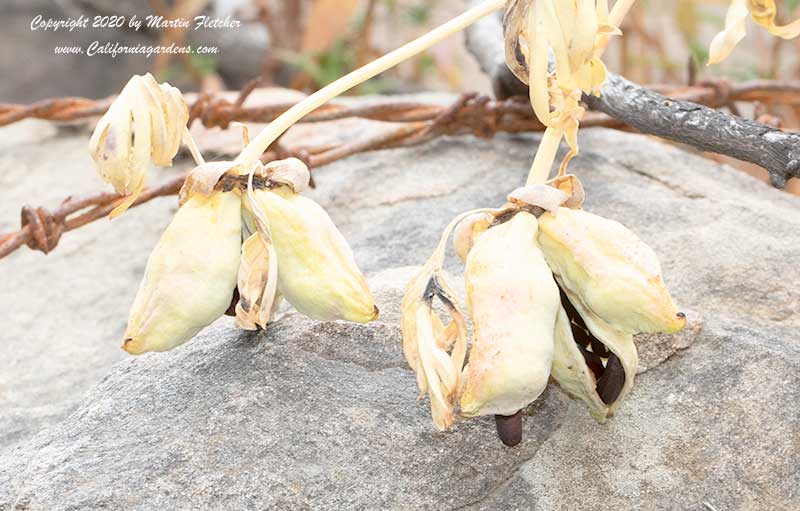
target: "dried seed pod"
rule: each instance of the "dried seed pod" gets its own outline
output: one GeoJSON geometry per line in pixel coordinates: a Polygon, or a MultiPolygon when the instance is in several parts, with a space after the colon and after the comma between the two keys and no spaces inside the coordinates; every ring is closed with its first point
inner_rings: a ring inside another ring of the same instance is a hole
{"type": "MultiPolygon", "coordinates": [[[[510,0],[507,5],[504,19],[506,63],[517,77],[529,86],[530,99],[535,115],[548,129],[545,133],[546,147],[552,147],[554,140],[564,137],[570,148],[558,171],[563,174],[569,161],[578,153],[577,130],[585,110],[581,103],[582,93],[598,95],[607,75],[606,67],[601,58],[608,36],[619,34],[619,29],[611,24],[606,0],[579,0],[569,1],[543,0],[510,0]]],[[[552,157],[538,161],[537,167],[542,169],[543,162],[552,163],[552,157]]]]}
{"type": "MultiPolygon", "coordinates": [[[[540,217],[538,239],[549,265],[562,288],[568,293],[573,304],[581,306],[614,329],[627,333],[648,332],[675,333],[685,325],[685,316],[678,312],[663,280],[660,264],[653,250],[620,223],[580,210],[561,207],[555,215],[548,212],[540,217]]],[[[581,314],[585,321],[587,315],[581,314]]]]}
{"type": "Polygon", "coordinates": [[[135,200],[144,185],[146,171],[151,159],[156,165],[169,166],[178,150],[189,116],[188,109],[179,90],[166,83],[159,85],[149,73],[142,76],[133,76],[98,123],[90,140],[90,154],[101,177],[112,184],[116,192],[128,198],[110,213],[111,218],[124,212],[135,200]]]}
{"type": "Polygon", "coordinates": [[[503,20],[503,28],[505,44],[505,58],[507,66],[517,78],[525,84],[529,84],[528,57],[529,52],[527,41],[525,37],[525,25],[530,1],[526,0],[509,0],[506,5],[503,20]]]}
{"type": "Polygon", "coordinates": [[[465,271],[468,302],[473,323],[474,339],[465,373],[466,381],[460,400],[460,416],[467,417],[486,415],[512,415],[538,397],[546,386],[550,372],[553,353],[553,336],[559,305],[559,293],[550,271],[536,242],[537,219],[527,212],[519,212],[509,221],[491,228],[483,234],[469,253],[465,271]]]}
{"type": "Polygon", "coordinates": [[[429,394],[431,402],[432,416],[436,428],[441,431],[450,427],[455,420],[454,411],[457,400],[457,393],[461,386],[461,373],[466,355],[467,343],[466,322],[458,306],[454,295],[441,274],[427,266],[408,285],[403,299],[401,320],[404,356],[416,374],[420,395],[429,394]],[[450,323],[445,327],[442,320],[433,308],[433,300],[438,297],[451,317],[450,323]]]}
{"type": "Polygon", "coordinates": [[[253,191],[255,202],[267,218],[278,261],[278,290],[297,310],[312,318],[323,321],[341,319],[363,323],[374,320],[379,313],[364,277],[356,265],[351,249],[324,209],[314,201],[296,193],[286,185],[271,189],[253,191]]]}
{"type": "Polygon", "coordinates": [[[273,312],[276,299],[277,281],[277,257],[271,240],[268,233],[258,230],[250,235],[242,244],[241,261],[238,274],[238,281],[239,299],[235,309],[236,323],[241,329],[252,330],[266,327],[273,312]]]}
{"type": "Polygon", "coordinates": [[[150,351],[166,351],[188,341],[202,329],[224,314],[231,301],[231,290],[236,284],[240,258],[241,236],[241,200],[237,192],[215,192],[209,196],[196,195],[181,206],[148,259],[144,277],[131,310],[123,348],[131,354],[139,354],[150,351]]]}
{"type": "Polygon", "coordinates": [[[451,232],[459,228],[462,222],[471,226],[490,210],[471,210],[458,216],[446,227],[436,248],[419,273],[408,283],[403,298],[401,319],[404,355],[410,366],[416,373],[420,395],[430,394],[433,421],[437,429],[444,430],[451,426],[455,420],[455,410],[462,385],[463,368],[467,347],[466,322],[456,299],[441,270],[444,260],[446,244],[451,232]],[[433,299],[438,297],[451,319],[447,327],[433,308],[433,299]]]}

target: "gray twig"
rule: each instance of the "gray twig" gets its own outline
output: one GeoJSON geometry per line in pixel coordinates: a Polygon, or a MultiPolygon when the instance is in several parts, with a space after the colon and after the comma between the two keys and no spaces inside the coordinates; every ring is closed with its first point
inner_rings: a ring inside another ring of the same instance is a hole
{"type": "MultiPolygon", "coordinates": [[[[789,178],[800,177],[800,134],[784,132],[780,129],[687,101],[671,99],[610,72],[599,97],[585,95],[583,100],[590,109],[602,112],[642,132],[693,146],[702,150],[729,156],[759,165],[768,171],[773,185],[782,189],[789,178]]],[[[500,16],[490,16],[475,24],[466,31],[467,48],[491,79],[495,95],[501,99],[518,94],[527,95],[527,87],[514,76],[505,64],[502,24],[500,16]]]]}

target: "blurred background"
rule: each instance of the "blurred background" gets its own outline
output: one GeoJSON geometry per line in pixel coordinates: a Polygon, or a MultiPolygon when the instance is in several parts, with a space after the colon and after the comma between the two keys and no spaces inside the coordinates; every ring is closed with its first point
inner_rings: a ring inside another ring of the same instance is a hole
{"type": "MultiPolygon", "coordinates": [[[[118,92],[131,76],[148,71],[186,91],[236,90],[253,78],[262,76],[265,84],[312,92],[351,70],[421,34],[466,8],[464,0],[0,0],[3,8],[0,29],[0,102],[30,102],[54,96],[82,96],[96,99],[118,92]],[[55,19],[104,16],[187,18],[203,15],[222,20],[227,18],[241,22],[240,28],[165,29],[96,28],[52,31],[30,29],[35,15],[55,19]],[[139,55],[56,55],[54,49],[65,46],[87,47],[95,40],[102,44],[138,45],[202,44],[219,48],[216,55],[166,55],[147,57],[139,55]]],[[[608,67],[639,83],[681,87],[690,80],[725,79],[739,81],[754,79],[796,79],[800,76],[799,41],[783,41],[750,24],[746,41],[738,46],[729,60],[712,68],[705,66],[708,44],[724,23],[728,0],[639,0],[622,27],[626,37],[615,39],[606,57],[608,67]]],[[[353,94],[391,94],[430,90],[491,92],[491,86],[457,36],[354,90],[353,94]]],[[[800,110],[789,106],[770,105],[755,113],[744,110],[741,115],[761,117],[790,130],[800,125],[800,110]]],[[[785,23],[800,15],[800,0],[779,1],[779,21],[785,23]]]]}
{"type": "MultiPolygon", "coordinates": [[[[51,96],[76,95],[97,98],[116,93],[132,74],[150,71],[160,80],[168,80],[184,90],[238,89],[248,80],[262,75],[268,83],[310,92],[439,24],[465,8],[464,0],[3,0],[0,63],[0,101],[30,102],[51,96]],[[111,15],[145,18],[148,14],[189,18],[199,15],[241,21],[240,28],[162,29],[97,28],[53,31],[31,30],[31,20],[40,13],[43,18],[62,19],[111,15]],[[219,47],[218,55],[162,56],[55,55],[56,46],[87,45],[95,40],[129,45],[142,44],[205,44],[219,47]]],[[[607,59],[610,68],[639,83],[685,84],[689,58],[704,64],[710,39],[723,26],[728,0],[639,0],[624,24],[625,37],[616,39],[607,59]]],[[[377,78],[356,90],[355,94],[412,92],[417,90],[490,91],[488,83],[464,49],[461,37],[453,37],[408,63],[377,78]]],[[[796,78],[800,73],[800,61],[796,58],[800,42],[771,37],[763,30],[750,27],[748,38],[724,64],[710,68],[699,65],[699,77],[726,77],[732,80],[763,78],[796,78]]],[[[796,17],[800,0],[785,0],[779,14],[783,23],[796,17]]]]}

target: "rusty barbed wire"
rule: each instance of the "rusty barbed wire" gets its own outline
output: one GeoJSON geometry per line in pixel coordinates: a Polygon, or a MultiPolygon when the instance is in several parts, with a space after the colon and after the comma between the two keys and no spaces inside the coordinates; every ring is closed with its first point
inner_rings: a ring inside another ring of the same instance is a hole
{"type": "MultiPolygon", "coordinates": [[[[359,153],[422,144],[440,136],[469,134],[484,138],[493,138],[497,132],[513,133],[541,131],[545,128],[534,116],[528,100],[514,98],[498,101],[473,93],[466,93],[448,105],[405,101],[383,102],[365,105],[328,104],[308,115],[300,122],[309,123],[355,118],[401,124],[396,128],[344,143],[310,147],[287,147],[279,138],[261,158],[265,161],[296,156],[313,169],[359,153]]],[[[77,198],[68,197],[53,211],[40,207],[23,206],[21,213],[21,229],[0,236],[0,259],[24,245],[47,254],[55,248],[64,233],[105,217],[123,198],[113,192],[100,192],[77,198]]],[[[738,101],[800,105],[800,81],[784,82],[765,80],[756,80],[735,84],[720,82],[707,82],[676,88],[656,86],[652,89],[667,92],[673,98],[696,102],[713,107],[729,106],[738,101]]],[[[189,125],[198,120],[207,128],[217,127],[225,129],[233,122],[269,123],[295,103],[286,103],[247,107],[243,104],[260,83],[257,79],[245,85],[234,102],[213,94],[201,94],[191,103],[189,125]]],[[[102,115],[114,98],[98,100],[69,97],[40,101],[30,105],[0,104],[0,127],[28,118],[56,121],[78,121],[102,115]]],[[[185,179],[185,174],[159,186],[144,189],[132,208],[158,197],[177,194],[185,179]]],[[[625,124],[602,113],[588,112],[580,124],[585,127],[597,126],[625,129],[625,124]]]]}
{"type": "MultiPolygon", "coordinates": [[[[686,86],[650,85],[650,89],[678,100],[690,101],[712,107],[721,107],[737,101],[747,102],[778,103],[800,107],[800,81],[762,80],[752,80],[734,84],[723,80],[701,82],[686,86]]],[[[294,105],[294,102],[244,107],[244,103],[261,81],[253,80],[245,85],[234,102],[214,94],[200,93],[191,104],[190,123],[198,119],[206,128],[218,127],[224,129],[233,121],[263,123],[271,121],[294,105]]],[[[434,120],[446,107],[430,103],[395,101],[365,105],[327,104],[302,119],[301,123],[321,122],[349,118],[357,118],[388,122],[414,122],[434,120]]],[[[29,105],[0,103],[0,127],[28,118],[56,121],[75,121],[103,115],[115,97],[98,100],[72,97],[43,100],[29,105]]],[[[520,101],[500,101],[493,103],[504,113],[520,114],[521,119],[532,118],[530,106],[520,101]]]]}

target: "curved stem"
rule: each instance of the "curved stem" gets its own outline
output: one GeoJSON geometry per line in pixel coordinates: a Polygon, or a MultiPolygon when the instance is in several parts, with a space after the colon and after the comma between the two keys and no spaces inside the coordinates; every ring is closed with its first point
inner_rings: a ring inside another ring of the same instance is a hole
{"type": "Polygon", "coordinates": [[[371,78],[418,54],[451,35],[460,31],[480,19],[505,6],[505,0],[487,0],[428,33],[348,74],[300,101],[273,121],[255,138],[249,143],[235,161],[243,172],[248,172],[268,147],[274,141],[296,122],[328,101],[371,78]]]}
{"type": "Polygon", "coordinates": [[[184,127],[184,130],[182,140],[184,144],[189,150],[195,162],[198,166],[203,165],[206,163],[203,156],[191,134],[188,127],[184,127]]]}

